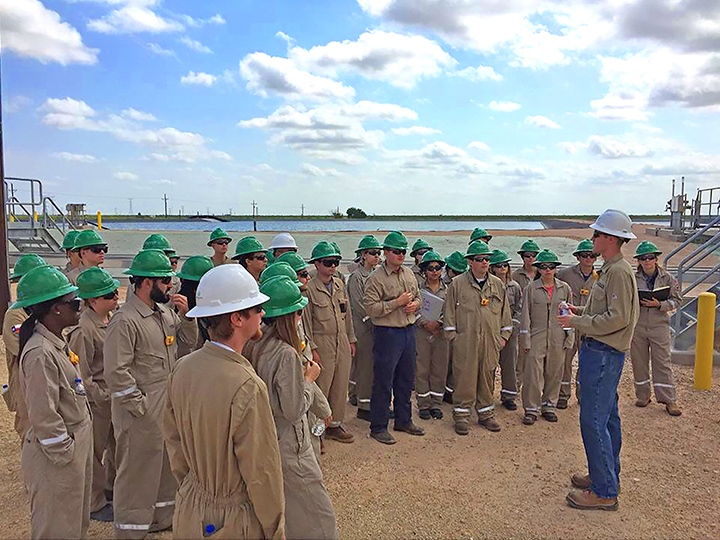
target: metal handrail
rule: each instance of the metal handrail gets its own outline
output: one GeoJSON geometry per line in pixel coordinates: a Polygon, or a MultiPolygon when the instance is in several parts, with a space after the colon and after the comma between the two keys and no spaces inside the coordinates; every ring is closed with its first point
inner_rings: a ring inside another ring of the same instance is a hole
{"type": "Polygon", "coordinates": [[[7,180],[18,182],[26,182],[30,184],[30,201],[19,201],[17,197],[13,197],[9,200],[4,201],[8,211],[7,213],[14,215],[14,206],[19,205],[28,214],[29,220],[30,228],[35,228],[36,223],[35,216],[35,209],[42,205],[43,198],[42,183],[40,180],[31,178],[5,177],[4,182],[6,195],[10,192],[7,180]],[[24,205],[28,205],[32,207],[33,212],[28,212],[24,205]],[[38,199],[35,198],[36,192],[36,184],[38,199]]]}
{"type": "Polygon", "coordinates": [[[706,226],[695,233],[690,237],[673,250],[664,258],[663,262],[665,267],[669,266],[668,265],[668,261],[675,255],[696,239],[701,236],[711,228],[720,222],[720,216],[717,216],[706,226]]]}
{"type": "Polygon", "coordinates": [[[695,267],[708,256],[712,254],[718,242],[720,242],[720,232],[717,232],[712,238],[708,240],[683,259],[678,266],[677,271],[677,276],[679,285],[681,288],[685,272],[695,267]],[[703,252],[705,250],[705,254],[698,258],[697,256],[703,252]]]}
{"type": "Polygon", "coordinates": [[[711,268],[698,278],[690,285],[687,288],[682,290],[682,294],[683,296],[693,289],[701,283],[708,277],[719,270],[720,270],[720,262],[715,267],[711,268]]]}
{"type": "Polygon", "coordinates": [[[57,205],[52,198],[46,196],[43,200],[43,225],[46,229],[48,220],[49,220],[53,227],[63,234],[66,229],[66,225],[71,229],[75,229],[75,227],[70,220],[69,221],[62,211],[57,205]],[[62,219],[62,229],[58,226],[54,219],[49,214],[47,211],[47,205],[48,201],[52,207],[57,210],[58,214],[62,219]]]}

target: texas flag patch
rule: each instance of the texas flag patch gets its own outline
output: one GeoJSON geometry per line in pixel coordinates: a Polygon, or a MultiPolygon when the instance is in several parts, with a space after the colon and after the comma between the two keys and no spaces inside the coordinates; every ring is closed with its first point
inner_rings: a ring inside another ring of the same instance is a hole
{"type": "Polygon", "coordinates": [[[19,335],[20,331],[21,325],[14,325],[11,327],[11,331],[13,335],[19,335]]]}

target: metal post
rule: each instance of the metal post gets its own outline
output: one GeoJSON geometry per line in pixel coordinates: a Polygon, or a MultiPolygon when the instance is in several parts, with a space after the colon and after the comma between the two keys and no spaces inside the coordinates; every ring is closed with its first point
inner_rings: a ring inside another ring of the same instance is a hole
{"type": "Polygon", "coordinates": [[[5,188],[5,180],[3,145],[2,106],[2,99],[1,80],[2,76],[0,63],[0,200],[3,202],[0,206],[0,327],[1,329],[4,317],[11,299],[10,294],[9,275],[8,252],[7,221],[7,214],[5,188]]]}

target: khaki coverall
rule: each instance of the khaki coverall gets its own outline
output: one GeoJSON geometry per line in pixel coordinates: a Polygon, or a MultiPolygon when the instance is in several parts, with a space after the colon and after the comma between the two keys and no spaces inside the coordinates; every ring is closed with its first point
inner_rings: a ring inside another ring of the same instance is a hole
{"type": "MultiPolygon", "coordinates": [[[[597,272],[593,271],[587,279],[582,273],[579,264],[560,269],[556,273],[557,278],[567,283],[570,287],[573,293],[573,299],[572,304],[579,307],[583,307],[586,305],[590,291],[598,276],[597,272]]],[[[569,399],[571,395],[572,377],[573,361],[578,351],[580,343],[579,336],[576,335],[573,346],[565,351],[565,361],[559,398],[569,399]]],[[[579,400],[579,391],[577,377],[576,380],[576,396],[579,400]]]]}
{"type": "Polygon", "coordinates": [[[411,269],[417,280],[419,287],[425,279],[422,273],[420,268],[418,264],[413,264],[411,268],[411,269]]]}
{"type": "Polygon", "coordinates": [[[158,304],[152,309],[134,294],[114,315],[107,329],[107,337],[104,347],[104,374],[112,399],[112,419],[116,442],[116,462],[117,472],[114,494],[115,533],[117,538],[144,538],[147,533],[171,527],[177,484],[170,470],[161,430],[162,414],[167,394],[167,378],[177,362],[177,340],[195,344],[198,330],[196,321],[179,317],[172,309],[158,304]]]}
{"type": "Polygon", "coordinates": [[[522,290],[517,282],[511,279],[505,285],[509,304],[511,311],[513,331],[510,337],[506,344],[500,352],[499,366],[501,371],[501,401],[514,401],[517,397],[517,380],[516,367],[518,355],[518,337],[522,308],[522,290]]]}
{"type": "Polygon", "coordinates": [[[285,500],[285,529],[287,539],[330,539],[339,538],[333,506],[324,484],[319,464],[312,449],[306,413],[313,399],[313,386],[304,379],[302,363],[298,353],[288,344],[278,338],[275,330],[271,325],[259,341],[250,343],[248,348],[256,371],[267,385],[270,404],[275,422],[282,465],[285,500]]]}
{"type": "MultiPolygon", "coordinates": [[[[417,321],[416,347],[417,351],[415,387],[418,409],[441,409],[444,393],[449,357],[449,344],[442,332],[443,317],[442,313],[438,321],[441,330],[440,335],[434,335],[423,328],[429,321],[419,317],[417,321]]],[[[420,291],[424,290],[440,298],[445,299],[448,287],[440,280],[440,289],[436,292],[429,289],[424,277],[419,285],[420,291]]]]}
{"type": "Polygon", "coordinates": [[[316,276],[309,281],[307,291],[309,302],[306,307],[311,325],[312,342],[320,356],[322,371],[316,382],[328,399],[333,415],[332,427],[337,427],[344,420],[351,358],[350,343],[356,343],[352,322],[352,315],[344,284],[338,277],[331,277],[332,296],[323,282],[316,276]]]}
{"type": "Polygon", "coordinates": [[[27,408],[22,393],[19,375],[19,363],[18,359],[19,347],[19,334],[21,325],[29,317],[22,307],[17,309],[9,309],[6,313],[3,323],[2,334],[5,345],[8,371],[8,389],[3,395],[9,410],[15,413],[14,427],[22,442],[29,426],[27,408]]]}
{"type": "Polygon", "coordinates": [[[31,538],[77,539],[86,537],[89,523],[93,452],[91,415],[84,389],[76,381],[80,374],[65,341],[52,333],[41,323],[37,322],[34,333],[24,347],[20,363],[20,381],[28,411],[30,425],[25,437],[22,452],[22,464],[23,478],[30,495],[31,521],[31,538]]]}
{"type": "Polygon", "coordinates": [[[372,350],[372,323],[370,317],[366,314],[363,302],[366,282],[372,272],[361,266],[352,273],[348,280],[347,291],[351,307],[353,328],[356,339],[356,354],[352,361],[353,368],[350,375],[350,382],[351,396],[353,389],[357,399],[359,409],[370,411],[370,401],[372,390],[373,367],[372,350]]]}
{"type": "Polygon", "coordinates": [[[557,404],[564,365],[565,350],[572,347],[574,336],[574,330],[565,330],[558,324],[559,304],[563,302],[571,303],[572,293],[569,285],[555,278],[553,288],[552,299],[539,278],[530,283],[525,290],[523,302],[519,344],[521,349],[528,350],[523,377],[522,399],[525,413],[536,417],[541,413],[554,412],[557,404]]]}
{"type": "Polygon", "coordinates": [[[512,332],[511,311],[504,286],[499,278],[489,273],[482,290],[471,270],[454,279],[447,291],[444,306],[444,329],[448,340],[452,342],[453,356],[453,372],[455,380],[455,389],[453,393],[453,417],[456,423],[469,421],[471,409],[475,406],[479,420],[485,420],[494,416],[493,393],[493,373],[498,364],[500,351],[503,345],[503,340],[508,340],[512,332]]]}
{"type": "Polygon", "coordinates": [[[671,365],[669,313],[678,308],[682,302],[677,280],[663,268],[658,266],[658,272],[652,289],[648,284],[649,277],[639,268],[635,274],[639,290],[652,290],[667,286],[671,288],[670,297],[665,301],[660,301],[660,306],[656,308],[640,307],[640,315],[634,331],[631,347],[631,359],[635,384],[635,392],[638,400],[649,400],[651,395],[650,384],[650,366],[652,362],[652,384],[656,399],[660,403],[668,404],[676,401],[675,383],[671,365]]]}
{"type": "MultiPolygon", "coordinates": [[[[519,392],[521,390],[523,381],[522,377],[524,373],[524,368],[526,359],[526,355],[522,347],[518,347],[518,354],[516,362],[516,386],[519,392]]],[[[529,277],[524,267],[521,267],[514,272],[513,272],[511,276],[514,281],[518,283],[523,293],[528,285],[533,281],[534,277],[529,277]]]]}
{"type": "Polygon", "coordinates": [[[197,351],[184,358],[169,377],[167,399],[163,417],[163,431],[171,467],[179,486],[175,499],[176,507],[173,522],[173,537],[183,539],[200,539],[207,537],[222,539],[280,539],[284,532],[284,503],[282,471],[276,432],[265,384],[242,355],[215,342],[208,341],[197,351]],[[215,529],[213,534],[207,534],[208,525],[215,529]]]}
{"type": "Polygon", "coordinates": [[[80,273],[90,268],[90,267],[86,266],[81,262],[78,266],[72,269],[67,273],[67,277],[72,284],[75,285],[77,284],[77,279],[80,273]]]}
{"type": "Polygon", "coordinates": [[[105,493],[106,489],[112,492],[115,475],[115,439],[112,428],[111,401],[104,375],[103,345],[105,341],[107,326],[92,308],[86,308],[81,314],[78,325],[72,329],[68,337],[70,347],[79,357],[79,367],[92,413],[93,445],[94,450],[91,507],[91,512],[100,511],[108,502],[105,493]]]}

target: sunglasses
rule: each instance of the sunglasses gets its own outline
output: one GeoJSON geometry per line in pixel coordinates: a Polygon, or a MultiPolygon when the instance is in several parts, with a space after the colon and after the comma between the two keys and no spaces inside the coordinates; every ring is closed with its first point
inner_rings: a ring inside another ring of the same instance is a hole
{"type": "Polygon", "coordinates": [[[597,254],[590,252],[587,252],[583,253],[578,253],[578,257],[585,259],[595,259],[597,258],[597,254]]]}
{"type": "Polygon", "coordinates": [[[251,308],[254,312],[255,314],[259,314],[263,312],[263,305],[261,304],[262,305],[255,306],[252,308],[251,308]]]}
{"type": "Polygon", "coordinates": [[[296,273],[299,278],[307,278],[310,276],[308,271],[304,270],[306,271],[301,271],[296,273]]]}
{"type": "Polygon", "coordinates": [[[479,263],[485,262],[489,262],[490,258],[486,256],[478,256],[470,258],[471,261],[479,263]]]}
{"type": "Polygon", "coordinates": [[[595,230],[592,236],[592,239],[596,239],[602,237],[608,237],[612,235],[610,235],[596,231],[595,230]]]}
{"type": "Polygon", "coordinates": [[[117,298],[119,298],[119,293],[116,289],[115,291],[106,294],[101,297],[102,299],[109,300],[113,300],[117,298]]]}
{"type": "Polygon", "coordinates": [[[255,255],[252,257],[249,258],[252,259],[260,261],[265,261],[267,260],[267,256],[264,254],[257,254],[259,255],[255,255]]]}
{"type": "Polygon", "coordinates": [[[426,269],[427,272],[437,272],[442,270],[442,266],[438,265],[434,265],[432,266],[428,266],[426,269]]]}
{"type": "Polygon", "coordinates": [[[495,268],[507,268],[509,267],[509,263],[505,262],[504,263],[500,263],[492,265],[495,268]]]}
{"type": "Polygon", "coordinates": [[[415,256],[419,256],[421,257],[425,255],[429,250],[419,250],[415,252],[415,256]]]}
{"type": "Polygon", "coordinates": [[[538,265],[537,264],[538,269],[543,270],[551,270],[555,269],[557,265],[549,263],[542,263],[538,265]]]}
{"type": "Polygon", "coordinates": [[[171,277],[167,276],[166,277],[154,278],[156,281],[160,281],[163,284],[167,285],[171,283],[172,279],[171,277]]]}
{"type": "Polygon", "coordinates": [[[526,252],[522,254],[521,257],[525,259],[533,259],[537,257],[537,254],[532,252],[526,252]]]}
{"type": "Polygon", "coordinates": [[[222,245],[227,245],[231,242],[228,240],[217,240],[213,242],[213,244],[222,245]]]}
{"type": "Polygon", "coordinates": [[[91,252],[95,254],[106,253],[108,252],[108,247],[106,246],[92,246],[88,248],[91,252]]]}
{"type": "Polygon", "coordinates": [[[179,257],[173,257],[169,259],[171,263],[172,264],[177,264],[179,261],[179,257]]]}
{"type": "Polygon", "coordinates": [[[332,267],[336,267],[340,265],[340,260],[338,259],[324,259],[321,261],[322,265],[328,268],[332,267]]]}
{"type": "Polygon", "coordinates": [[[395,255],[398,256],[403,256],[405,255],[407,250],[391,248],[391,249],[387,250],[389,251],[395,255]]]}
{"type": "Polygon", "coordinates": [[[81,301],[78,297],[70,300],[63,300],[57,303],[63,305],[68,305],[72,311],[77,312],[79,312],[81,307],[81,301]]]}
{"type": "Polygon", "coordinates": [[[653,261],[657,259],[657,256],[655,255],[641,255],[643,256],[638,256],[637,259],[639,261],[653,261]]]}
{"type": "Polygon", "coordinates": [[[381,251],[379,250],[367,250],[366,253],[372,256],[379,256],[381,253],[381,251]]]}

